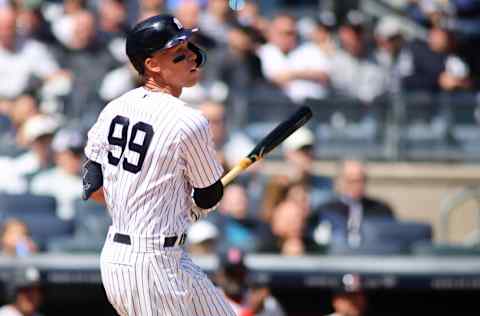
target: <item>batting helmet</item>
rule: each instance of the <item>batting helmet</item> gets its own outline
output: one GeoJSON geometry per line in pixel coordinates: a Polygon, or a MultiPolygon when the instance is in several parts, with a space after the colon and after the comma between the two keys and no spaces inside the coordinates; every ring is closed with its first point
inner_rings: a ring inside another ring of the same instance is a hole
{"type": "MultiPolygon", "coordinates": [[[[173,16],[165,14],[151,17],[140,22],[131,29],[127,36],[126,45],[126,53],[134,67],[140,74],[144,74],[144,61],[154,53],[161,50],[173,47],[190,38],[194,32],[198,31],[198,28],[188,29],[184,28],[178,19],[173,16]]],[[[188,47],[197,55],[196,62],[198,67],[202,66],[206,60],[206,55],[204,51],[192,43],[188,43],[188,47]]]]}

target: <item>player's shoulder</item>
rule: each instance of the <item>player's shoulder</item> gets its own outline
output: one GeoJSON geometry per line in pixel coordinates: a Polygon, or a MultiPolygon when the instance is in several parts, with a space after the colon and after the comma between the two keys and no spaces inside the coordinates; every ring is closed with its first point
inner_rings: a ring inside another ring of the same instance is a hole
{"type": "Polygon", "coordinates": [[[110,101],[107,105],[107,107],[113,107],[117,105],[134,101],[137,99],[141,98],[144,91],[141,87],[140,87],[133,89],[126,92],[122,94],[116,98],[110,101]]]}
{"type": "Polygon", "coordinates": [[[122,106],[130,103],[135,102],[135,100],[141,97],[141,92],[140,88],[137,88],[130,90],[115,98],[107,103],[103,109],[100,115],[107,115],[116,112],[117,109],[122,106]]]}
{"type": "Polygon", "coordinates": [[[194,125],[200,127],[208,125],[208,122],[204,115],[202,114],[200,110],[191,107],[186,104],[182,105],[184,106],[179,107],[177,117],[179,121],[182,125],[186,125],[190,126],[194,125]]]}

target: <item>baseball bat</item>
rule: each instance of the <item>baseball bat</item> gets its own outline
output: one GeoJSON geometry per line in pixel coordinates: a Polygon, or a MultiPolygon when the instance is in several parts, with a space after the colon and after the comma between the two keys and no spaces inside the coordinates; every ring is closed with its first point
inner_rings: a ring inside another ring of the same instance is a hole
{"type": "Polygon", "coordinates": [[[311,109],[306,106],[302,106],[284,121],[277,126],[257,144],[251,152],[247,156],[243,158],[225,175],[221,179],[223,186],[226,186],[234,180],[240,173],[248,168],[252,164],[257,161],[262,159],[265,155],[269,153],[294,132],[306,123],[313,115],[311,109]]]}

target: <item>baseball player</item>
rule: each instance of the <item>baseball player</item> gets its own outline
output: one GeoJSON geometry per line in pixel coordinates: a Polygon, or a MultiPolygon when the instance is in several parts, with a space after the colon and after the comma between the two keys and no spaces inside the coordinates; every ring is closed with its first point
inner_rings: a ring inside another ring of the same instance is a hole
{"type": "Polygon", "coordinates": [[[185,232],[191,223],[204,216],[217,205],[223,194],[223,187],[220,180],[223,170],[216,160],[207,121],[198,111],[191,108],[178,99],[183,87],[193,86],[199,79],[199,73],[206,57],[201,49],[188,40],[197,29],[185,29],[175,17],[168,15],[158,15],[138,23],[127,35],[126,52],[132,64],[143,78],[143,86],[128,92],[107,104],[88,134],[88,141],[85,151],[87,158],[83,171],[84,197],[105,202],[113,222],[109,230],[100,259],[102,280],[108,299],[120,315],[136,315],[229,316],[234,314],[222,294],[190,259],[182,247],[186,237],[185,232]]]}

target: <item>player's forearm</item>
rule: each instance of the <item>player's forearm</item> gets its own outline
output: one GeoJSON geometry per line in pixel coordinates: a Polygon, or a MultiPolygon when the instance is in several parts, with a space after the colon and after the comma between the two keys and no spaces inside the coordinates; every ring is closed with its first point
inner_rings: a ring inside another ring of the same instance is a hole
{"type": "Polygon", "coordinates": [[[105,199],[103,191],[103,187],[101,187],[101,188],[93,193],[92,194],[89,199],[90,199],[96,202],[101,204],[105,204],[105,199]]]}

